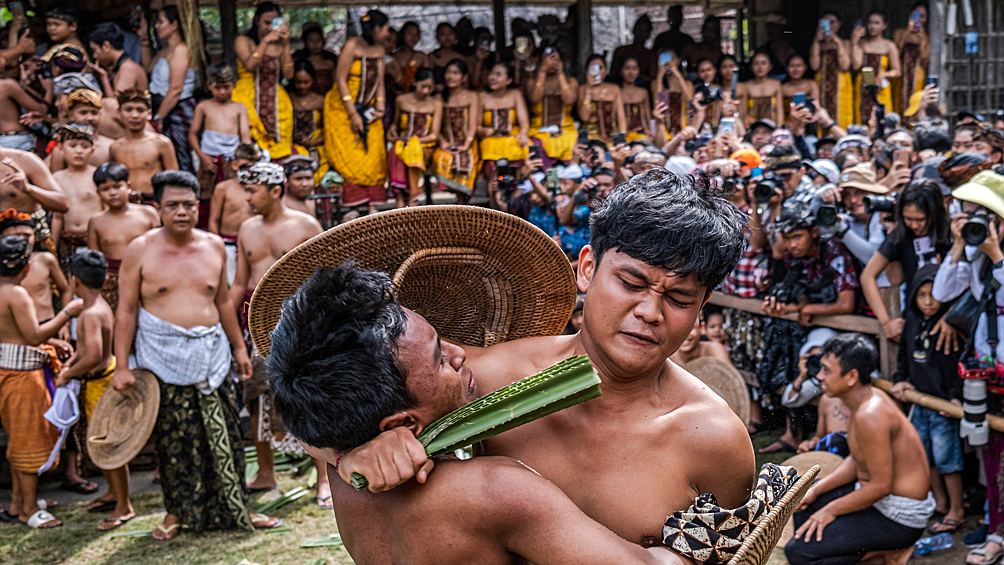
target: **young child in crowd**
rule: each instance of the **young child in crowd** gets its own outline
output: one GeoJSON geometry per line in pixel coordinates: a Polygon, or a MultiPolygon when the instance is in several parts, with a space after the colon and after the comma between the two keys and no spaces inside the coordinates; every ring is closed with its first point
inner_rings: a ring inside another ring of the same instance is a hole
{"type": "Polygon", "coordinates": [[[109,153],[109,160],[120,162],[129,170],[133,189],[139,193],[141,200],[145,203],[153,203],[153,188],[150,180],[156,173],[166,170],[178,169],[178,164],[173,144],[169,138],[149,130],[148,125],[151,118],[151,97],[148,92],[131,89],[115,94],[119,104],[119,117],[126,127],[126,135],[112,144],[109,153]]]}
{"type": "MultiPolygon", "coordinates": [[[[116,359],[112,353],[112,338],[114,322],[114,313],[101,294],[105,282],[107,262],[100,251],[86,250],[74,255],[69,262],[71,292],[83,300],[83,309],[78,317],[76,351],[59,374],[56,383],[56,387],[68,384],[73,378],[81,381],[80,396],[83,400],[83,414],[86,422],[90,420],[98,401],[109,385],[115,368],[116,359]]],[[[96,511],[112,506],[114,511],[97,527],[101,531],[110,531],[131,520],[135,515],[129,497],[129,477],[127,465],[116,469],[102,471],[109,485],[109,492],[88,504],[88,511],[96,511]]]]}
{"type": "MultiPolygon", "coordinates": [[[[237,78],[234,69],[230,65],[213,64],[206,69],[208,86],[212,94],[212,98],[202,101],[196,106],[191,127],[188,134],[189,143],[199,156],[201,163],[198,176],[201,188],[200,199],[207,203],[211,200],[216,185],[226,178],[224,161],[233,159],[236,148],[242,143],[250,143],[249,115],[246,105],[231,100],[237,78]]],[[[204,210],[199,213],[209,212],[204,210]]]]}
{"type": "MultiPolygon", "coordinates": [[[[962,380],[957,373],[958,351],[948,355],[935,347],[937,336],[929,334],[949,306],[935,300],[932,294],[933,284],[939,265],[928,264],[918,270],[908,292],[902,334],[900,338],[896,372],[893,377],[893,396],[906,403],[905,390],[916,390],[961,405],[962,391],[962,380]]],[[[958,420],[917,404],[913,406],[910,419],[924,443],[931,467],[931,485],[938,507],[946,515],[930,529],[935,533],[955,531],[964,524],[962,472],[963,468],[963,450],[958,420]]]]}
{"type": "MultiPolygon", "coordinates": [[[[102,99],[100,94],[87,88],[80,88],[67,95],[64,104],[68,119],[68,123],[79,123],[89,125],[94,131],[94,149],[89,158],[90,164],[97,166],[108,161],[109,150],[114,140],[100,133],[99,128],[102,117],[102,99]]],[[[61,144],[55,144],[46,160],[52,172],[55,173],[67,167],[61,144]]]]}
{"type": "Polygon", "coordinates": [[[247,195],[244,189],[236,179],[236,172],[240,167],[260,161],[262,156],[258,146],[252,143],[242,143],[235,150],[233,158],[227,162],[233,173],[230,178],[217,184],[211,201],[208,225],[208,231],[218,234],[224,241],[227,258],[227,269],[228,283],[232,285],[236,274],[237,252],[237,237],[241,224],[252,216],[247,200],[247,195]]]}
{"type": "Polygon", "coordinates": [[[60,127],[58,137],[67,168],[54,173],[54,177],[62,188],[67,197],[69,209],[66,213],[54,215],[52,226],[52,234],[56,243],[60,267],[67,276],[70,258],[79,250],[87,248],[87,231],[89,219],[103,210],[104,206],[99,198],[93,177],[96,167],[90,164],[89,160],[94,151],[94,130],[88,125],[80,123],[71,123],[60,127]]]}
{"type": "Polygon", "coordinates": [[[93,182],[97,187],[99,197],[107,209],[91,218],[88,224],[87,247],[93,250],[100,251],[106,259],[107,275],[103,290],[104,298],[114,312],[117,308],[118,300],[118,276],[121,260],[129,243],[135,238],[160,225],[160,220],[156,210],[151,206],[129,203],[129,197],[132,187],[129,176],[129,171],[122,163],[110,162],[101,165],[94,171],[93,182]]]}
{"type": "MultiPolygon", "coordinates": [[[[62,304],[67,304],[72,297],[68,283],[55,256],[47,251],[38,249],[36,245],[34,223],[31,218],[11,208],[0,215],[0,235],[14,235],[26,238],[33,250],[30,261],[31,268],[20,284],[26,289],[32,298],[37,316],[44,322],[53,318],[56,314],[53,301],[53,287],[58,293],[62,304]]],[[[69,338],[68,327],[61,329],[60,338],[69,338]]]]}
{"type": "Polygon", "coordinates": [[[315,178],[314,174],[315,164],[311,158],[306,156],[291,156],[283,162],[287,179],[286,193],[283,197],[283,203],[287,208],[305,213],[316,218],[316,202],[307,198],[314,193],[315,185],[315,178]]]}
{"type": "Polygon", "coordinates": [[[721,310],[713,305],[707,305],[704,309],[704,318],[702,330],[703,335],[710,341],[719,343],[728,350],[726,335],[724,329],[724,323],[725,319],[721,310]]]}

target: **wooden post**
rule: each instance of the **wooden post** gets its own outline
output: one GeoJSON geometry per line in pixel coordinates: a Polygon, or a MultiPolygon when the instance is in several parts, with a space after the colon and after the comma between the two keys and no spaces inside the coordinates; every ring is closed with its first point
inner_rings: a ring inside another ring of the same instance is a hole
{"type": "Polygon", "coordinates": [[[501,53],[507,44],[506,38],[505,11],[505,0],[492,0],[492,5],[494,21],[495,39],[495,46],[496,52],[501,53]]]}
{"type": "Polygon", "coordinates": [[[592,0],[577,0],[578,39],[579,43],[578,48],[578,60],[580,68],[576,70],[575,76],[580,77],[584,74],[584,69],[586,61],[593,51],[593,44],[592,23],[591,19],[592,13],[592,0]]]}
{"type": "MultiPolygon", "coordinates": [[[[929,30],[930,52],[929,75],[939,76],[939,85],[944,85],[941,90],[946,93],[949,82],[948,77],[944,75],[945,67],[945,34],[947,3],[943,0],[933,0],[929,7],[929,30]]],[[[941,94],[939,103],[947,102],[949,98],[941,94]]],[[[952,112],[954,108],[948,107],[948,113],[952,112]]]]}
{"type": "Polygon", "coordinates": [[[236,14],[237,6],[236,0],[219,0],[219,5],[221,24],[222,58],[224,63],[236,66],[235,41],[238,35],[236,14]]]}

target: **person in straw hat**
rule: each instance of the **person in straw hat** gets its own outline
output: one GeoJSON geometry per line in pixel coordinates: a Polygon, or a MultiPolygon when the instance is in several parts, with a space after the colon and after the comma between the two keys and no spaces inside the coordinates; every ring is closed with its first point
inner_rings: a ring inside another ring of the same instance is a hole
{"type": "MultiPolygon", "coordinates": [[[[61,366],[53,346],[46,344],[63,326],[80,313],[83,304],[79,299],[72,301],[47,322],[40,324],[37,319],[34,302],[28,292],[20,284],[28,274],[32,251],[27,238],[15,235],[0,236],[0,418],[9,437],[6,456],[12,472],[13,489],[10,508],[1,518],[10,522],[12,517],[33,528],[52,528],[63,524],[38,505],[36,498],[39,468],[46,462],[59,434],[54,426],[42,417],[49,406],[52,400],[46,384],[46,371],[57,373],[61,366]]],[[[30,223],[28,215],[22,213],[17,218],[30,223]]]]}
{"type": "MultiPolygon", "coordinates": [[[[487,453],[517,458],[559,487],[587,514],[628,541],[645,542],[661,540],[659,525],[668,512],[688,509],[695,493],[713,492],[722,506],[733,508],[747,502],[754,475],[754,452],[744,425],[721,398],[668,359],[689,334],[709,294],[733,268],[748,239],[741,213],[712,187],[656,168],[613,190],[591,217],[591,242],[578,255],[578,288],[585,293],[582,329],[575,335],[557,337],[573,304],[570,296],[554,329],[497,345],[471,340],[463,349],[478,390],[495,390],[576,354],[587,353],[601,378],[603,396],[507,432],[482,443],[487,453]],[[697,459],[687,455],[699,451],[705,455],[697,459]]],[[[363,240],[385,240],[390,249],[424,247],[415,230],[431,223],[443,246],[496,246],[494,256],[516,261],[509,278],[521,277],[521,284],[548,293],[557,281],[526,281],[545,253],[507,235],[499,220],[477,227],[481,240],[469,241],[473,227],[447,221],[448,210],[429,210],[429,219],[407,222],[408,229],[362,232],[338,242],[343,231],[335,228],[282,260],[283,271],[308,274],[325,264],[322,248],[354,250],[363,240]]],[[[371,491],[386,490],[417,476],[424,481],[432,467],[410,428],[396,427],[340,457],[328,449],[324,455],[331,464],[339,463],[339,475],[347,482],[355,471],[368,478],[371,491]]],[[[277,296],[271,294],[275,283],[267,275],[252,301],[252,328],[259,312],[272,312],[269,324],[255,331],[258,347],[276,322],[279,302],[297,287],[277,296]]],[[[514,313],[536,307],[544,299],[530,296],[513,305],[514,313]]],[[[442,334],[452,330],[452,321],[442,319],[437,327],[442,334]]],[[[333,481],[336,505],[346,485],[333,481]]],[[[369,261],[374,264],[401,264],[382,256],[369,261]]],[[[451,288],[451,301],[463,300],[467,294],[451,288]]]]}
{"type": "Polygon", "coordinates": [[[140,367],[152,371],[160,382],[160,405],[154,431],[167,516],[151,535],[156,542],[176,538],[183,523],[198,532],[207,529],[238,529],[271,528],[281,523],[276,519],[249,513],[244,478],[245,463],[233,382],[229,379],[232,347],[238,375],[247,380],[252,370],[234,307],[227,293],[225,251],[220,237],[194,229],[198,218],[199,183],[193,174],[176,170],[160,172],[151,179],[154,200],[159,203],[162,226],[131,241],[122,259],[114,341],[115,357],[124,361],[116,365],[111,385],[124,395],[136,383],[131,368],[140,367]]]}
{"type": "MultiPolygon", "coordinates": [[[[274,163],[259,162],[237,169],[237,180],[246,192],[245,198],[254,216],[241,225],[237,239],[237,260],[235,280],[228,293],[242,324],[246,326],[246,307],[257,284],[272,265],[288,251],[321,232],[321,226],[315,217],[286,208],[283,201],[287,182],[283,167],[274,163]]],[[[281,420],[275,412],[263,360],[252,350],[252,376],[245,384],[243,400],[251,411],[259,469],[257,475],[247,484],[251,493],[277,488],[274,465],[274,450],[301,452],[298,442],[286,433],[281,420]]],[[[318,462],[319,479],[317,496],[318,502],[330,508],[330,498],[323,463],[318,462]]]]}

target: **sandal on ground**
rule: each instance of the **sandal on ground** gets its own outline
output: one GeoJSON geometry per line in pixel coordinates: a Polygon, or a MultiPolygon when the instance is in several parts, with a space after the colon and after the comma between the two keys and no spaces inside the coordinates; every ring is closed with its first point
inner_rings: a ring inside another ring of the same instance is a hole
{"type": "Polygon", "coordinates": [[[87,511],[91,513],[102,513],[114,509],[117,504],[116,500],[107,500],[95,499],[88,503],[87,511]]]}
{"type": "Polygon", "coordinates": [[[318,507],[322,509],[327,510],[333,509],[333,504],[331,501],[331,496],[329,495],[325,497],[315,497],[315,502],[318,507]]]}
{"type": "Polygon", "coordinates": [[[0,508],[0,521],[7,523],[14,523],[19,521],[17,516],[11,514],[6,510],[0,508]]]}
{"type": "Polygon", "coordinates": [[[23,525],[35,529],[45,529],[58,527],[62,525],[62,523],[45,510],[39,510],[30,517],[27,522],[18,521],[23,525]]]}
{"type": "Polygon", "coordinates": [[[39,498],[35,501],[39,509],[45,510],[57,507],[58,505],[58,501],[50,499],[39,498]]]}
{"type": "Polygon", "coordinates": [[[959,520],[944,518],[936,522],[929,527],[930,532],[935,535],[946,532],[954,532],[966,525],[966,519],[959,520]]]}
{"type": "Polygon", "coordinates": [[[773,443],[759,450],[758,453],[762,454],[777,453],[783,453],[787,452],[794,453],[797,451],[797,447],[779,438],[773,443]]]}
{"type": "Polygon", "coordinates": [[[985,543],[981,546],[969,552],[966,562],[970,563],[968,556],[977,556],[982,558],[982,561],[971,565],[990,565],[998,563],[1004,555],[1000,548],[995,552],[991,552],[986,549],[987,543],[995,543],[1004,550],[1004,538],[995,534],[989,534],[985,543]]]}
{"type": "Polygon", "coordinates": [[[265,493],[277,489],[279,485],[278,484],[268,487],[254,487],[246,486],[246,492],[250,494],[265,493]]]}
{"type": "Polygon", "coordinates": [[[265,515],[252,513],[250,517],[255,528],[261,530],[273,529],[282,526],[283,520],[273,517],[269,517],[265,515]]]}
{"type": "Polygon", "coordinates": [[[985,543],[989,530],[987,524],[981,523],[977,528],[963,537],[962,544],[971,549],[979,547],[985,543]]]}
{"type": "Polygon", "coordinates": [[[108,532],[116,529],[122,525],[128,522],[136,516],[134,512],[128,516],[116,517],[106,517],[98,527],[98,530],[102,532],[108,532]]]}
{"type": "Polygon", "coordinates": [[[180,522],[167,527],[160,523],[151,533],[152,540],[156,543],[163,543],[174,539],[180,532],[180,522]],[[162,538],[158,538],[153,535],[159,531],[164,537],[162,538]],[[171,534],[178,529],[178,533],[171,534]]]}
{"type": "Polygon", "coordinates": [[[91,481],[81,480],[83,481],[73,483],[65,482],[61,485],[62,490],[74,492],[80,494],[91,494],[97,491],[100,487],[98,484],[91,481]]]}

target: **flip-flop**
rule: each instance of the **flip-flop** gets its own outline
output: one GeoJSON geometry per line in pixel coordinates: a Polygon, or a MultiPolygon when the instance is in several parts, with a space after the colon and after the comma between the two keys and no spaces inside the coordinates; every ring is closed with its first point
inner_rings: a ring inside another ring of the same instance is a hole
{"type": "Polygon", "coordinates": [[[8,513],[8,511],[4,509],[0,509],[0,521],[7,523],[13,523],[19,521],[17,516],[8,513]]]}
{"type": "Polygon", "coordinates": [[[99,504],[93,507],[89,505],[87,511],[90,513],[102,513],[114,509],[117,504],[117,502],[113,500],[112,501],[96,499],[90,502],[99,502],[99,504]]]}
{"type": "Polygon", "coordinates": [[[278,484],[270,487],[246,487],[247,493],[251,494],[255,494],[267,492],[274,490],[278,488],[278,484]]]}
{"type": "Polygon", "coordinates": [[[779,438],[779,439],[767,446],[757,451],[761,454],[780,453],[784,453],[788,452],[793,453],[797,451],[796,447],[779,438]],[[776,446],[778,446],[776,449],[770,449],[776,446]]]}
{"type": "Polygon", "coordinates": [[[935,535],[946,532],[954,532],[962,527],[966,525],[966,520],[957,520],[945,518],[937,522],[936,522],[929,527],[930,532],[935,535]]]}
{"type": "Polygon", "coordinates": [[[44,524],[58,520],[45,510],[39,510],[30,517],[27,522],[18,521],[21,525],[35,529],[48,529],[62,526],[62,523],[54,526],[44,526],[44,524]]]}
{"type": "Polygon", "coordinates": [[[165,528],[163,524],[159,524],[151,533],[151,538],[154,543],[164,543],[176,538],[179,534],[172,535],[170,534],[181,526],[179,522],[165,528]],[[153,533],[158,531],[162,532],[166,538],[160,539],[153,537],[153,533]]]}
{"type": "Polygon", "coordinates": [[[274,529],[280,527],[283,523],[283,519],[276,519],[275,523],[270,525],[263,523],[274,518],[264,515],[251,513],[250,517],[255,528],[259,530],[267,530],[274,529]],[[255,524],[256,516],[261,524],[263,525],[255,524]]]}
{"type": "Polygon", "coordinates": [[[325,497],[315,497],[315,503],[319,508],[327,510],[329,509],[333,509],[333,505],[331,502],[331,496],[329,495],[325,497]]]}
{"type": "Polygon", "coordinates": [[[97,491],[100,487],[98,484],[93,482],[84,480],[85,481],[70,483],[64,482],[61,487],[64,491],[65,490],[81,494],[91,494],[97,491]],[[89,484],[91,488],[87,488],[89,484]]]}
{"type": "Polygon", "coordinates": [[[135,517],[135,512],[133,514],[127,517],[120,517],[114,518],[109,516],[104,519],[97,529],[101,532],[109,532],[114,530],[128,522],[135,517]],[[106,528],[102,528],[101,525],[111,525],[106,528]]]}

